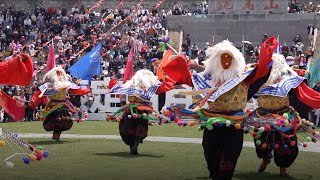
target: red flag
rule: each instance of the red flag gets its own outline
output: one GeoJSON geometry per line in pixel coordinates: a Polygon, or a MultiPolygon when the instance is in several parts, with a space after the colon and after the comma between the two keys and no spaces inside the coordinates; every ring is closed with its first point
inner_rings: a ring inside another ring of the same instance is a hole
{"type": "Polygon", "coordinates": [[[111,79],[109,83],[108,88],[111,89],[117,84],[118,84],[118,79],[114,78],[112,79],[111,79]]]}
{"type": "Polygon", "coordinates": [[[33,62],[30,56],[25,54],[19,54],[21,55],[17,56],[6,62],[0,62],[0,84],[12,85],[16,85],[27,86],[29,85],[31,80],[32,80],[33,70],[34,72],[33,62]]]}
{"type": "Polygon", "coordinates": [[[50,47],[48,58],[46,70],[46,73],[56,66],[55,59],[54,46],[53,41],[52,39],[52,43],[50,47]]]}
{"type": "Polygon", "coordinates": [[[25,105],[18,102],[11,98],[11,97],[1,90],[0,91],[0,105],[4,110],[7,113],[12,117],[14,121],[18,121],[23,119],[25,115],[25,105]]]}
{"type": "Polygon", "coordinates": [[[133,76],[133,49],[131,48],[128,55],[128,58],[125,71],[124,74],[123,83],[124,83],[128,80],[130,80],[133,76]]]}

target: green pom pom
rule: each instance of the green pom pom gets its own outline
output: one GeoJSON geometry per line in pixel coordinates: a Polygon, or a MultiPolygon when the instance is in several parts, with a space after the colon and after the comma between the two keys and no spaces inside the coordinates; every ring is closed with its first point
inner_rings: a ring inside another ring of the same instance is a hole
{"type": "Polygon", "coordinates": [[[311,142],[312,138],[311,140],[311,137],[307,137],[306,140],[307,142],[311,142]]]}
{"type": "Polygon", "coordinates": [[[260,140],[256,140],[256,144],[259,145],[261,145],[261,141],[260,140]]]}
{"type": "Polygon", "coordinates": [[[283,115],[287,120],[289,116],[288,113],[283,113],[283,115]]]}
{"type": "Polygon", "coordinates": [[[43,150],[43,146],[37,146],[36,149],[41,150],[43,150]]]}

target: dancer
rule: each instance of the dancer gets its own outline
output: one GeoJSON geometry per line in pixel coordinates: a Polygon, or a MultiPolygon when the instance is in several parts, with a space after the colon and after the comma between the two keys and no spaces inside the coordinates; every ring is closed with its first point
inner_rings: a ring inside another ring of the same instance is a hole
{"type": "MultiPolygon", "coordinates": [[[[245,63],[244,58],[240,51],[228,41],[223,41],[208,49],[206,54],[210,57],[204,62],[206,66],[203,72],[192,75],[192,83],[196,90],[190,93],[189,95],[201,94],[203,98],[195,108],[191,111],[174,108],[170,109],[176,113],[201,119],[207,124],[203,126],[204,131],[202,144],[204,149],[204,153],[211,179],[232,179],[233,173],[239,156],[242,149],[243,139],[243,131],[240,124],[245,117],[244,111],[247,101],[254,95],[267,79],[270,69],[267,65],[271,62],[271,56],[278,43],[273,36],[265,41],[261,47],[261,52],[259,58],[259,62],[254,69],[245,70],[245,63]],[[207,101],[209,109],[200,109],[207,101]]],[[[164,71],[176,82],[175,76],[170,76],[171,73],[164,71]]],[[[181,69],[175,68],[175,74],[179,73],[181,69]]]]}
{"type": "MultiPolygon", "coordinates": [[[[312,135],[316,132],[313,129],[305,125],[301,120],[298,113],[291,107],[289,105],[289,91],[294,90],[293,94],[300,100],[307,105],[313,108],[320,108],[320,95],[308,88],[304,83],[304,78],[299,76],[296,72],[287,65],[284,56],[275,54],[272,58],[273,61],[270,75],[267,81],[257,94],[258,96],[257,100],[259,108],[251,114],[251,118],[255,118],[255,122],[259,122],[259,124],[255,124],[256,129],[252,135],[254,136],[257,156],[261,159],[263,159],[258,171],[263,172],[271,161],[272,155],[272,151],[274,151],[274,160],[277,166],[280,167],[280,176],[288,176],[286,169],[291,166],[298,154],[298,146],[296,133],[298,128],[305,131],[310,131],[312,135]],[[307,97],[311,93],[317,96],[311,97],[307,97]]],[[[315,142],[318,137],[313,136],[309,138],[315,142]]]]}
{"type": "MultiPolygon", "coordinates": [[[[130,154],[138,155],[138,147],[141,142],[147,137],[148,133],[148,125],[154,123],[162,123],[160,116],[154,112],[153,108],[150,101],[154,94],[159,94],[167,91],[173,89],[173,82],[159,82],[158,77],[148,70],[144,69],[136,72],[136,73],[131,79],[121,86],[122,85],[116,84],[114,87],[110,86],[108,87],[112,89],[108,92],[111,94],[124,94],[128,95],[128,99],[129,103],[125,105],[120,109],[113,115],[119,123],[119,131],[123,141],[130,146],[130,154]]],[[[110,120],[111,117],[107,116],[107,120],[110,120]]]]}
{"type": "Polygon", "coordinates": [[[82,89],[72,82],[69,77],[62,68],[57,67],[50,70],[50,71],[45,74],[43,82],[46,83],[39,87],[40,91],[36,92],[32,99],[30,103],[30,108],[31,106],[34,110],[45,97],[49,98],[44,109],[41,112],[40,117],[42,121],[44,119],[43,126],[46,131],[53,131],[52,139],[58,141],[60,140],[60,136],[62,131],[66,131],[70,129],[73,125],[73,121],[77,120],[78,122],[86,119],[85,115],[83,113],[84,117],[75,118],[75,113],[82,114],[80,109],[73,106],[67,97],[68,93],[72,94],[83,95],[90,93],[90,89],[82,89]]]}

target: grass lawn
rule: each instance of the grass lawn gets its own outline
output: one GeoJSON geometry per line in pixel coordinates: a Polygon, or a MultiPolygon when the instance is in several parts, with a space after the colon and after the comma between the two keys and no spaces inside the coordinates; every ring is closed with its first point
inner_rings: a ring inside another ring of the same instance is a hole
{"type": "MultiPolygon", "coordinates": [[[[47,180],[56,179],[62,180],[83,179],[87,180],[98,179],[114,180],[119,179],[141,179],[146,180],[169,179],[176,180],[207,179],[208,173],[206,169],[206,164],[203,155],[201,144],[158,143],[154,142],[145,142],[139,147],[140,156],[133,156],[128,153],[129,147],[119,140],[95,140],[65,139],[60,142],[56,142],[46,139],[31,139],[30,143],[43,145],[45,149],[50,151],[49,157],[39,162],[33,162],[28,165],[23,164],[21,160],[17,158],[13,161],[16,165],[12,170],[4,166],[0,166],[0,180],[10,180],[21,179],[28,180],[43,179],[47,180]]],[[[273,179],[288,179],[278,177],[278,169],[272,162],[267,169],[267,173],[257,173],[257,169],[260,161],[256,156],[253,148],[244,148],[239,159],[234,177],[234,179],[264,180],[273,179]]],[[[319,179],[320,174],[319,167],[319,154],[301,152],[295,162],[289,170],[290,175],[295,179],[319,179]]],[[[8,147],[0,149],[1,158],[10,155],[8,147]]]]}
{"type": "MultiPolygon", "coordinates": [[[[87,122],[77,123],[75,122],[71,130],[63,132],[64,133],[72,134],[95,135],[119,135],[118,123],[114,122],[98,121],[85,121],[87,122]]],[[[203,132],[198,130],[198,126],[190,127],[181,127],[176,124],[170,124],[161,125],[153,126],[149,126],[149,130],[148,135],[151,136],[162,136],[175,137],[198,138],[202,138],[203,132]]],[[[42,126],[42,122],[37,121],[33,122],[22,122],[4,123],[0,123],[0,127],[6,129],[11,132],[22,133],[51,133],[44,130],[42,126]]],[[[244,134],[244,141],[252,141],[253,139],[250,134],[244,134]]]]}

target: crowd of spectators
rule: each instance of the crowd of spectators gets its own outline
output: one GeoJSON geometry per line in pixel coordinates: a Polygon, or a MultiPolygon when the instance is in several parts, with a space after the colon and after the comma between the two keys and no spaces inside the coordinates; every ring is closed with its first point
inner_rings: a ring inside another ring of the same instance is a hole
{"type": "MultiPolygon", "coordinates": [[[[1,56],[1,61],[7,60],[19,52],[24,52],[33,55],[35,71],[39,72],[35,77],[36,83],[41,85],[41,80],[40,75],[44,73],[40,70],[45,67],[49,50],[50,42],[52,40],[55,47],[56,59],[57,65],[62,65],[66,71],[78,60],[87,53],[91,51],[98,43],[102,44],[103,49],[102,72],[101,76],[94,76],[95,80],[114,76],[121,80],[123,75],[130,48],[133,49],[135,62],[134,66],[135,70],[147,67],[151,70],[153,70],[151,59],[156,58],[161,58],[163,52],[159,46],[159,39],[166,35],[165,23],[166,15],[162,10],[159,14],[157,9],[145,9],[141,6],[134,6],[130,8],[116,10],[114,9],[103,9],[98,13],[89,11],[91,7],[77,6],[73,7],[69,12],[66,8],[58,9],[50,8],[46,9],[39,5],[33,10],[29,12],[22,11],[3,5],[0,8],[0,47],[3,55],[8,57],[1,56]],[[85,50],[82,53],[78,54],[81,50],[85,50]]],[[[27,88],[18,88],[14,86],[3,86],[3,90],[11,95],[12,97],[25,96],[27,92],[34,93],[27,88]]],[[[8,121],[6,114],[2,120],[8,121]]],[[[28,102],[31,97],[23,98],[28,102]]]]}
{"type": "Polygon", "coordinates": [[[305,3],[300,3],[302,2],[294,3],[289,3],[288,6],[288,12],[291,13],[315,13],[320,14],[320,3],[318,4],[316,4],[310,1],[311,2],[305,3]]]}

